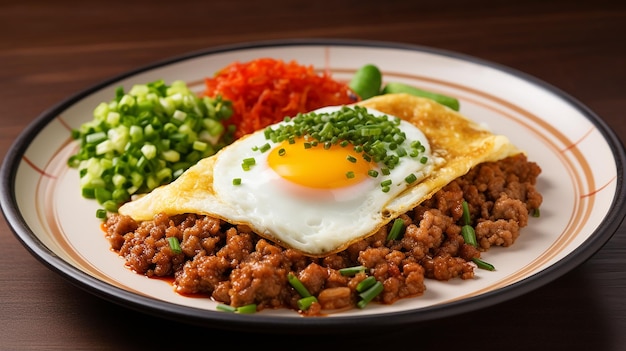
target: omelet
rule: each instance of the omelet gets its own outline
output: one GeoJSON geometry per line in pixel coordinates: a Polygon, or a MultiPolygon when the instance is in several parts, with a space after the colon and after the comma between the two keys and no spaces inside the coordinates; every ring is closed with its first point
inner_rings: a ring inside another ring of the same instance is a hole
{"type": "Polygon", "coordinates": [[[429,176],[390,202],[388,206],[392,216],[400,214],[413,208],[455,179],[466,174],[473,167],[481,163],[497,161],[523,152],[510,142],[507,136],[494,134],[484,126],[451,109],[426,98],[415,97],[407,94],[388,94],[375,97],[359,103],[363,106],[376,109],[384,113],[396,116],[411,123],[422,131],[426,136],[430,143],[433,153],[439,160],[429,176]]]}
{"type": "Polygon", "coordinates": [[[353,105],[328,107],[284,121],[243,137],[193,166],[174,181],[120,207],[119,213],[140,221],[151,220],[158,212],[170,215],[193,213],[214,216],[232,224],[245,225],[264,238],[312,257],[321,257],[343,250],[353,243],[375,233],[383,226],[428,198],[451,181],[465,174],[474,166],[483,162],[496,161],[521,152],[506,136],[494,134],[483,126],[450,109],[431,100],[406,94],[388,94],[365,100],[353,105]]]}

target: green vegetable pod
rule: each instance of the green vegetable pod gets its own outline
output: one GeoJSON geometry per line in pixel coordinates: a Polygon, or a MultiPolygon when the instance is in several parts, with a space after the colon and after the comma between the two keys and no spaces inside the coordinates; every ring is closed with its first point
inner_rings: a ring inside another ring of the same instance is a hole
{"type": "Polygon", "coordinates": [[[397,82],[388,82],[382,90],[382,94],[406,93],[412,95],[431,99],[456,111],[459,111],[460,107],[460,103],[456,98],[424,90],[405,84],[397,82]]]}
{"type": "Polygon", "coordinates": [[[349,87],[362,99],[367,99],[380,94],[382,83],[382,74],[378,67],[372,64],[368,64],[361,67],[355,74],[349,83],[349,87]]]}

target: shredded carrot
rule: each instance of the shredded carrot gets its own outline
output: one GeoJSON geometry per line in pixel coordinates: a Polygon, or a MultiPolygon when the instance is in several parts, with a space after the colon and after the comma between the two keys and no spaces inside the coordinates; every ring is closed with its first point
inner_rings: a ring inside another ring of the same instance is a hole
{"type": "Polygon", "coordinates": [[[220,95],[225,99],[232,101],[233,107],[233,115],[224,123],[236,125],[235,137],[239,137],[283,120],[287,116],[293,116],[326,106],[348,104],[358,101],[358,97],[350,89],[347,84],[333,80],[328,72],[317,74],[312,66],[301,65],[294,61],[287,62],[280,60],[268,58],[259,58],[246,63],[233,62],[221,70],[213,77],[205,79],[205,88],[204,95],[212,97],[220,95]]]}

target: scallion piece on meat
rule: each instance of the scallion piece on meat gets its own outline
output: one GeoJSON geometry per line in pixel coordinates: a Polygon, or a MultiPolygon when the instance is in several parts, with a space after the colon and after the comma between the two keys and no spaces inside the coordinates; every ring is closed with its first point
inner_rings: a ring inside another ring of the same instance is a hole
{"type": "Polygon", "coordinates": [[[471,225],[471,220],[469,208],[467,201],[463,201],[462,204],[462,210],[463,210],[462,214],[463,224],[466,225],[471,225]]]}
{"type": "Polygon", "coordinates": [[[178,254],[182,253],[182,250],[180,246],[179,241],[177,237],[167,237],[167,240],[171,249],[174,254],[178,254]]]}
{"type": "Polygon", "coordinates": [[[356,287],[356,291],[360,293],[363,292],[373,286],[377,281],[375,277],[373,276],[369,276],[365,278],[365,279],[358,283],[356,287]]]}
{"type": "Polygon", "coordinates": [[[400,218],[396,218],[393,223],[392,227],[389,232],[387,238],[388,242],[390,240],[395,240],[399,237],[402,232],[404,228],[404,221],[400,218]]]}
{"type": "Polygon", "coordinates": [[[257,310],[257,305],[255,304],[249,304],[243,306],[237,307],[236,312],[242,314],[251,314],[256,312],[257,310]]]}
{"type": "Polygon", "coordinates": [[[308,290],[303,284],[294,274],[290,272],[287,277],[290,284],[299,294],[302,297],[307,297],[312,296],[309,292],[308,290]]]}
{"type": "Polygon", "coordinates": [[[384,287],[382,283],[376,280],[375,284],[365,291],[359,294],[360,298],[362,299],[357,302],[357,307],[361,308],[362,309],[377,296],[383,291],[384,287]]]}
{"type": "Polygon", "coordinates": [[[478,246],[474,228],[469,225],[463,225],[461,230],[465,243],[476,247],[478,246]]]}
{"type": "Polygon", "coordinates": [[[361,265],[358,266],[348,267],[340,269],[339,270],[340,274],[343,276],[353,276],[357,274],[357,273],[364,272],[366,269],[366,267],[361,265]]]}
{"type": "Polygon", "coordinates": [[[299,309],[303,311],[304,311],[308,310],[313,303],[318,302],[317,298],[314,296],[307,296],[309,297],[304,297],[298,300],[297,303],[299,309]]]}
{"type": "Polygon", "coordinates": [[[540,217],[540,209],[538,208],[531,210],[531,215],[532,217],[536,217],[536,218],[540,217]]]}
{"type": "Polygon", "coordinates": [[[225,312],[229,312],[233,313],[237,311],[237,308],[229,305],[222,304],[218,304],[216,307],[217,310],[225,312]]]}
{"type": "Polygon", "coordinates": [[[478,258],[472,258],[472,260],[478,267],[479,268],[491,271],[495,271],[495,267],[491,264],[484,261],[478,258]]]}

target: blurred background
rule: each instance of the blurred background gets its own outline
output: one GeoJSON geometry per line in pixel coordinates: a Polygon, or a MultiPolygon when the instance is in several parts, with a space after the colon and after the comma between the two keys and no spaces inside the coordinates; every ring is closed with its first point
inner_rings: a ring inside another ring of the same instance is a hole
{"type": "Polygon", "coordinates": [[[584,102],[591,102],[590,107],[600,115],[619,107],[616,94],[622,96],[626,71],[624,62],[625,4],[619,1],[567,1],[563,0],[487,1],[347,0],[326,1],[278,0],[270,2],[249,0],[184,0],[168,1],[128,0],[55,1],[3,0],[0,6],[0,78],[3,83],[0,92],[3,102],[0,113],[19,105],[25,118],[34,118],[42,109],[55,103],[71,94],[107,78],[155,61],[214,46],[260,40],[315,37],[364,39],[409,43],[456,51],[512,67],[552,83],[584,102]],[[31,95],[21,96],[23,86],[28,86],[31,95]],[[600,74],[595,67],[606,67],[600,74]]]}

